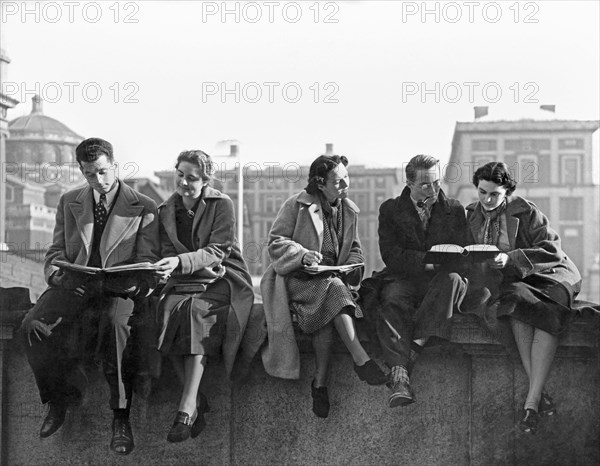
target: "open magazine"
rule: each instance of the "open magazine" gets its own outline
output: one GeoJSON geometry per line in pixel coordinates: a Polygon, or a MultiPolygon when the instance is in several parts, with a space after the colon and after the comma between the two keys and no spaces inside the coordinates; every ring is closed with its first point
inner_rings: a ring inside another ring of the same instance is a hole
{"type": "Polygon", "coordinates": [[[423,263],[440,264],[461,260],[468,260],[474,262],[483,262],[488,259],[494,258],[500,251],[496,246],[485,244],[476,244],[463,247],[455,244],[441,244],[432,246],[423,259],[423,263]]]}
{"type": "Polygon", "coordinates": [[[130,273],[142,271],[155,271],[159,268],[149,262],[145,262],[121,265],[104,268],[92,267],[75,264],[60,260],[56,260],[52,263],[59,268],[90,275],[94,275],[102,273],[111,274],[117,274],[130,273]]]}
{"type": "Polygon", "coordinates": [[[347,273],[359,268],[364,267],[365,263],[358,263],[354,264],[349,264],[337,266],[316,265],[304,266],[303,271],[312,274],[316,274],[326,272],[334,272],[347,273]]]}

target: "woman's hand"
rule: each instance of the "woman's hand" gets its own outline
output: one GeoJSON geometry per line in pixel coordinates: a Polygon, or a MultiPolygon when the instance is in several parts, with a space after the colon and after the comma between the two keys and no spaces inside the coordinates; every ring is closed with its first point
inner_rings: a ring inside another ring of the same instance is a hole
{"type": "Polygon", "coordinates": [[[493,258],[494,259],[489,259],[487,260],[487,264],[493,269],[502,269],[507,265],[509,258],[509,256],[505,253],[500,253],[493,258]]]}
{"type": "Polygon", "coordinates": [[[322,254],[316,251],[309,251],[303,255],[302,260],[302,264],[306,266],[314,265],[318,265],[322,260],[323,258],[322,254]]]}
{"type": "Polygon", "coordinates": [[[154,264],[158,267],[156,272],[161,278],[168,279],[172,273],[178,266],[180,264],[180,260],[178,256],[174,257],[170,257],[164,258],[154,264]]]}

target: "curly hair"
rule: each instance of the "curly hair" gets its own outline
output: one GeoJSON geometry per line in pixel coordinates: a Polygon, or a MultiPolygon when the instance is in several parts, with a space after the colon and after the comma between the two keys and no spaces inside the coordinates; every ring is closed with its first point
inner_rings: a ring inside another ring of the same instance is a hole
{"type": "Polygon", "coordinates": [[[108,161],[112,164],[114,162],[113,147],[111,143],[103,139],[94,137],[83,140],[77,147],[76,150],[76,161],[80,164],[85,163],[94,162],[103,156],[106,156],[108,161]]]}
{"type": "Polygon", "coordinates": [[[489,162],[476,170],[473,176],[472,182],[475,187],[478,187],[480,181],[483,180],[495,183],[496,184],[505,188],[507,196],[512,194],[516,190],[517,183],[506,164],[502,162],[489,162]]]}
{"type": "Polygon", "coordinates": [[[214,169],[213,163],[211,158],[208,154],[201,150],[189,150],[187,151],[182,151],[177,158],[177,161],[175,167],[177,169],[180,163],[185,161],[195,165],[200,168],[200,174],[203,181],[208,182],[212,180],[214,169]]]}
{"type": "Polygon", "coordinates": [[[348,164],[348,160],[345,156],[331,155],[321,155],[314,160],[311,165],[309,170],[308,183],[305,189],[308,194],[317,194],[319,191],[318,187],[326,184],[328,175],[332,171],[341,163],[346,167],[348,164]]]}

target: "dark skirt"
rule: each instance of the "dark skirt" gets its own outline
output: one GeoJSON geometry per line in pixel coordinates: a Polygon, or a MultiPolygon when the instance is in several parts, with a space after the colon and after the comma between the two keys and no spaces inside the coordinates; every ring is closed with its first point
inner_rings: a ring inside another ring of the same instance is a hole
{"type": "Polygon", "coordinates": [[[220,279],[215,282],[207,285],[206,291],[195,293],[178,293],[176,288],[167,294],[161,301],[159,305],[159,317],[161,314],[163,323],[158,343],[158,349],[165,354],[190,355],[214,355],[219,353],[224,335],[230,304],[230,286],[224,279],[220,279]]]}
{"type": "Polygon", "coordinates": [[[541,275],[532,275],[521,280],[502,283],[501,287],[497,314],[498,318],[511,317],[554,335],[559,335],[566,330],[573,315],[571,308],[575,293],[559,283],[541,275]]]}

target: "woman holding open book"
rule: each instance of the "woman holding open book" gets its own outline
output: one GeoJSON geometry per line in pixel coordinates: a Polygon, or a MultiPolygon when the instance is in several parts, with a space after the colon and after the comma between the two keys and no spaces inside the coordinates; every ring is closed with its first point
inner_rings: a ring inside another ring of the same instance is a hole
{"type": "Polygon", "coordinates": [[[496,245],[502,251],[487,262],[490,277],[501,271],[499,286],[494,293],[497,299],[493,307],[499,319],[509,319],[522,363],[529,380],[529,388],[524,407],[524,414],[518,426],[525,432],[534,434],[538,427],[540,415],[553,415],[556,411],[552,398],[543,391],[558,344],[558,336],[566,329],[572,313],[571,304],[580,289],[581,277],[576,267],[561,248],[560,236],[549,226],[547,217],[532,203],[513,194],[517,184],[505,163],[491,162],[476,170],[472,182],[477,188],[479,201],[467,207],[467,216],[470,230],[477,243],[496,245]]]}
{"type": "MultiPolygon", "coordinates": [[[[351,354],[356,372],[361,380],[373,385],[385,384],[386,378],[374,361],[370,359],[357,338],[354,319],[362,316],[362,311],[356,303],[350,286],[360,284],[363,267],[321,271],[318,266],[348,266],[352,264],[363,264],[363,257],[357,231],[358,207],[348,199],[349,181],[346,156],[321,155],[310,166],[308,184],[304,190],[286,200],[273,223],[269,236],[268,249],[272,262],[261,283],[265,311],[268,325],[280,327],[291,311],[295,316],[301,331],[311,335],[316,359],[316,372],[312,384],[313,412],[319,417],[327,417],[329,410],[327,380],[332,341],[332,330],[334,326],[351,354]]],[[[269,345],[262,357],[268,373],[285,378],[299,378],[297,346],[290,348],[288,334],[278,338],[276,329],[269,331],[269,345]]],[[[283,332],[291,329],[283,325],[283,332]]]]}
{"type": "Polygon", "coordinates": [[[209,186],[212,172],[212,159],[201,150],[183,151],[178,157],[176,165],[176,192],[159,207],[161,251],[163,258],[156,265],[167,282],[160,295],[158,311],[163,323],[158,345],[160,350],[170,357],[183,383],[183,390],[175,420],[166,439],[171,442],[179,442],[196,437],[205,426],[203,413],[208,409],[205,395],[198,394],[207,356],[217,355],[223,343],[223,356],[227,372],[231,373],[236,354],[250,314],[254,298],[251,279],[235,238],[235,219],[232,200],[209,186]]]}

